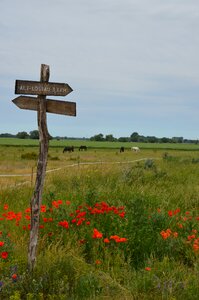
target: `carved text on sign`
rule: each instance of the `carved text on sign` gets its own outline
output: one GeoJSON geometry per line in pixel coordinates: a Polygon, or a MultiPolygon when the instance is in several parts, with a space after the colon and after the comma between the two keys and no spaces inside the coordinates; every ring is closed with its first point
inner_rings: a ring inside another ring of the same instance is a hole
{"type": "Polygon", "coordinates": [[[16,94],[21,94],[40,95],[50,95],[65,96],[71,92],[72,92],[72,89],[68,84],[64,83],[56,83],[46,82],[28,81],[16,80],[15,91],[16,94]]]}

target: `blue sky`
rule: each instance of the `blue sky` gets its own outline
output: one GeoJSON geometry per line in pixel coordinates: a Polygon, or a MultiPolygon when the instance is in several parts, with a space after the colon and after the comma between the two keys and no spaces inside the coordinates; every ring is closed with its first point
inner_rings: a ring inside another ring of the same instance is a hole
{"type": "Polygon", "coordinates": [[[29,131],[37,129],[37,115],[35,111],[21,110],[14,105],[11,100],[18,96],[14,94],[15,80],[39,80],[40,74],[40,67],[42,63],[50,65],[50,81],[68,83],[74,91],[65,97],[52,97],[58,100],[75,101],[77,105],[77,117],[48,114],[48,128],[51,135],[82,137],[90,137],[98,133],[107,134],[112,134],[116,137],[129,136],[135,131],[142,135],[154,135],[158,137],[165,137],[181,136],[195,139],[199,137],[199,0],[191,0],[79,0],[0,0],[0,132],[16,133],[20,131],[29,131]]]}

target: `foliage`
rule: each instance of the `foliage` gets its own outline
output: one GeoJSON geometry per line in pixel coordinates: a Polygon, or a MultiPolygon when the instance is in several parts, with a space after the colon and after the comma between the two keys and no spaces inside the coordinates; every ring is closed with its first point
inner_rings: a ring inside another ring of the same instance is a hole
{"type": "MultiPolygon", "coordinates": [[[[2,190],[0,192],[0,298],[9,299],[119,299],[197,299],[199,292],[198,282],[199,266],[199,226],[198,167],[197,163],[193,163],[193,159],[197,159],[198,154],[194,152],[173,151],[166,154],[160,151],[153,151],[145,153],[140,152],[138,158],[149,156],[148,160],[139,161],[133,164],[115,164],[81,165],[70,169],[64,169],[47,177],[40,215],[40,233],[36,268],[33,274],[27,273],[27,246],[29,238],[30,220],[29,200],[32,194],[32,188],[23,186],[2,190]]],[[[117,161],[120,154],[107,150],[106,151],[78,153],[85,162],[94,159],[98,161],[102,159],[117,161]]],[[[60,157],[60,161],[49,161],[49,164],[63,164],[60,150],[54,149],[51,153],[52,157],[60,157]]],[[[17,150],[18,155],[10,149],[10,156],[17,164],[25,150],[17,150]]],[[[130,160],[130,155],[138,155],[130,152],[122,157],[123,162],[130,160]]]]}
{"type": "Polygon", "coordinates": [[[29,138],[29,136],[27,132],[23,131],[24,132],[18,132],[16,136],[16,138],[23,139],[29,138]]]}
{"type": "Polygon", "coordinates": [[[39,139],[39,131],[37,130],[32,130],[34,131],[30,131],[30,139],[39,139]]]}

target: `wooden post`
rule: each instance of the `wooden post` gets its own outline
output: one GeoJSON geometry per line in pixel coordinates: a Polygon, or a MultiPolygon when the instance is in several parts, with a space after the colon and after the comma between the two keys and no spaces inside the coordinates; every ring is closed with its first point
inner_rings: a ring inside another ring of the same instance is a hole
{"type": "MultiPolygon", "coordinates": [[[[40,210],[42,198],[42,193],[44,184],[47,161],[49,137],[47,126],[46,117],[46,95],[39,95],[38,98],[39,103],[38,104],[38,124],[40,144],[39,149],[39,155],[37,167],[37,172],[34,192],[30,203],[31,209],[31,224],[29,245],[28,254],[28,267],[29,271],[33,271],[36,259],[37,241],[38,243],[39,224],[40,210]]],[[[40,82],[48,82],[50,73],[49,66],[42,64],[41,67],[41,71],[40,82]]]]}
{"type": "MultiPolygon", "coordinates": [[[[37,166],[37,170],[35,186],[32,198],[30,202],[31,210],[31,222],[30,237],[28,251],[28,269],[32,272],[35,264],[39,229],[39,221],[43,187],[45,178],[46,169],[48,152],[49,137],[46,119],[46,112],[65,115],[76,116],[76,103],[72,102],[60,101],[49,99],[45,99],[47,95],[65,96],[74,90],[66,83],[58,83],[48,82],[50,74],[49,66],[42,64],[41,69],[40,81],[32,81],[16,80],[15,85],[15,94],[38,95],[37,97],[24,96],[20,96],[12,100],[15,105],[22,109],[36,110],[38,114],[38,121],[39,137],[40,141],[39,146],[39,156],[37,166]]],[[[33,168],[32,170],[31,182],[33,177],[33,168]]]]}

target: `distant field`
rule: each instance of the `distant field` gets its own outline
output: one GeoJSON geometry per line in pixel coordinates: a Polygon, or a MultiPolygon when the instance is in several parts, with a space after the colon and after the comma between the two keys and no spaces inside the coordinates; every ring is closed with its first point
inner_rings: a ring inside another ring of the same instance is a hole
{"type": "MultiPolygon", "coordinates": [[[[50,143],[50,147],[63,147],[69,145],[73,145],[75,148],[80,146],[81,145],[85,145],[90,148],[100,148],[104,149],[106,148],[115,149],[119,148],[123,145],[126,149],[130,149],[133,146],[137,145],[141,149],[168,149],[173,150],[171,149],[178,150],[199,150],[199,145],[195,144],[189,144],[159,143],[136,143],[128,142],[124,143],[120,142],[102,142],[78,140],[51,140],[50,143]]],[[[1,145],[8,146],[38,146],[39,142],[38,140],[28,139],[6,138],[0,138],[0,147],[1,145]]]]}

